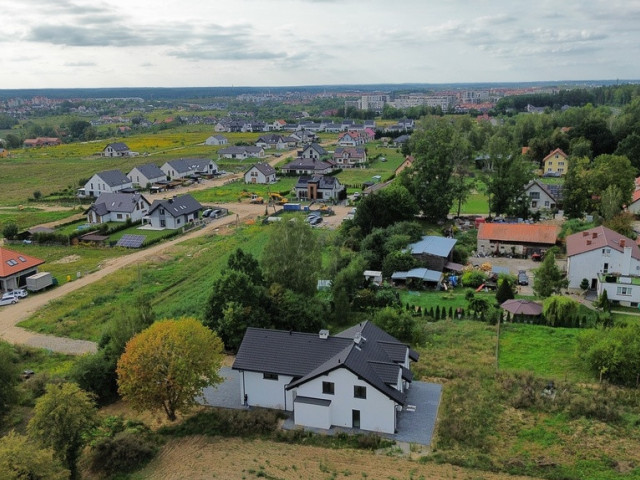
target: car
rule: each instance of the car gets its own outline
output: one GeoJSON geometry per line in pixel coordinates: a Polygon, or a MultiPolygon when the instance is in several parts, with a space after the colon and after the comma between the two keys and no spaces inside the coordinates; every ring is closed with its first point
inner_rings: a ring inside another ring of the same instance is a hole
{"type": "Polygon", "coordinates": [[[219,209],[215,209],[210,213],[209,217],[214,219],[219,217],[221,214],[221,210],[219,209]]]}
{"type": "Polygon", "coordinates": [[[309,222],[311,226],[316,226],[322,223],[322,217],[320,216],[316,216],[309,221],[309,222]]]}
{"type": "Polygon", "coordinates": [[[24,298],[28,296],[28,291],[25,289],[21,288],[19,289],[15,289],[8,292],[7,293],[19,298],[24,298]]]}
{"type": "Polygon", "coordinates": [[[519,270],[518,273],[518,284],[522,286],[526,286],[529,284],[529,280],[525,270],[519,270]]]}
{"type": "Polygon", "coordinates": [[[12,296],[5,296],[3,295],[0,299],[0,306],[8,305],[17,303],[20,300],[16,297],[12,296]]]}
{"type": "Polygon", "coordinates": [[[213,211],[214,210],[210,208],[206,208],[202,213],[202,217],[205,218],[209,217],[213,211]]]}

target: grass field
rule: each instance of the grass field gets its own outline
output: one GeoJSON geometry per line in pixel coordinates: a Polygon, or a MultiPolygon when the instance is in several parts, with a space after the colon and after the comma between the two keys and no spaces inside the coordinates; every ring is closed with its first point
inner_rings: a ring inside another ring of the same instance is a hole
{"type": "Polygon", "coordinates": [[[68,209],[56,211],[49,211],[39,208],[26,206],[22,208],[0,208],[0,237],[1,237],[4,226],[10,223],[16,223],[20,232],[34,226],[55,221],[62,220],[81,212],[76,209],[68,209]]]}
{"type": "Polygon", "coordinates": [[[194,191],[191,195],[198,201],[206,204],[243,201],[249,202],[248,193],[255,193],[265,199],[265,204],[268,197],[268,192],[284,194],[292,191],[297,181],[297,177],[282,177],[274,184],[269,185],[251,184],[245,184],[242,180],[225,185],[204,190],[194,191]]]}

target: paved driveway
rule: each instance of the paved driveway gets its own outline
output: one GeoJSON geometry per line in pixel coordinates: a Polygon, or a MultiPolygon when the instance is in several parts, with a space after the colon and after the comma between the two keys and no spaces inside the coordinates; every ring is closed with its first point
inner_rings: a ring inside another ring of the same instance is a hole
{"type": "MultiPolygon", "coordinates": [[[[430,445],[435,427],[442,390],[442,386],[438,384],[414,381],[408,391],[407,406],[398,414],[398,433],[394,435],[388,434],[380,434],[386,437],[400,442],[413,443],[423,445],[430,445]]],[[[199,401],[202,405],[236,409],[246,409],[241,403],[239,374],[228,367],[222,367],[219,374],[225,379],[219,386],[205,388],[203,396],[199,401]]],[[[335,428],[324,430],[310,428],[311,431],[332,435],[338,432],[359,433],[372,433],[367,431],[355,429],[335,428]]],[[[288,429],[300,428],[293,423],[292,415],[284,423],[283,428],[288,429]]]]}

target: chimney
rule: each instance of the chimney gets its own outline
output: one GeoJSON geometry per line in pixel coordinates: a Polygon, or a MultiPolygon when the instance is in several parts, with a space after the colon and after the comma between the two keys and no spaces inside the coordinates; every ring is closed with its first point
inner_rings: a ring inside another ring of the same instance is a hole
{"type": "Polygon", "coordinates": [[[625,243],[626,245],[625,239],[621,239],[619,243],[619,244],[621,248],[625,248],[625,243]]]}
{"type": "Polygon", "coordinates": [[[326,340],[329,336],[329,330],[323,329],[319,331],[319,337],[320,339],[324,339],[326,340]]]}

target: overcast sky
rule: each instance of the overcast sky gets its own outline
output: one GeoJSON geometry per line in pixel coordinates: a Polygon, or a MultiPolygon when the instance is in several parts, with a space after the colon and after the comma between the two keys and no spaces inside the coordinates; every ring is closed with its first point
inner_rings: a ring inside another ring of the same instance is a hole
{"type": "Polygon", "coordinates": [[[123,0],[0,0],[2,27],[0,38],[0,88],[107,87],[262,86],[337,84],[488,82],[640,78],[640,0],[509,0],[123,0]]]}

